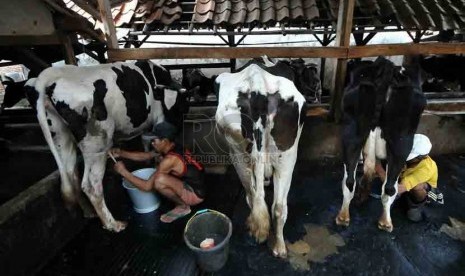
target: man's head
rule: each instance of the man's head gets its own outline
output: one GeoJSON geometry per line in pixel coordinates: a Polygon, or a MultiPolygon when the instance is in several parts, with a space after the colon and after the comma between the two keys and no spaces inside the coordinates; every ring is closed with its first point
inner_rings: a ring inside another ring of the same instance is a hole
{"type": "Polygon", "coordinates": [[[172,148],[176,138],[178,131],[176,127],[168,122],[164,121],[164,122],[159,123],[154,126],[152,132],[148,134],[153,137],[152,141],[152,145],[157,152],[162,153],[166,153],[172,148]]]}
{"type": "Polygon", "coordinates": [[[412,149],[406,160],[407,164],[416,163],[420,161],[426,157],[429,153],[432,147],[432,145],[428,137],[422,134],[415,134],[412,149]]]}

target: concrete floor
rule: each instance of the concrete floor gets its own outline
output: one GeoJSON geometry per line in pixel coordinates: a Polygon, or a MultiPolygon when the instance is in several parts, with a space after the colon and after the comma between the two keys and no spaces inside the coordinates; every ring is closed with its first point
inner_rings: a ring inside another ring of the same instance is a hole
{"type": "MultiPolygon", "coordinates": [[[[449,215],[465,222],[465,158],[457,154],[435,157],[440,171],[439,186],[445,197],[445,206],[429,205],[425,211],[425,222],[411,223],[406,219],[404,207],[401,200],[393,206],[392,215],[395,229],[391,234],[377,230],[377,219],[381,212],[381,202],[373,197],[362,207],[351,207],[352,222],[348,228],[338,227],[333,223],[342,199],[340,184],[342,176],[342,165],[297,166],[288,199],[289,215],[284,231],[286,239],[291,243],[302,238],[305,233],[304,225],[310,223],[326,227],[330,233],[342,236],[346,245],[338,248],[339,253],[326,257],[323,263],[311,263],[308,271],[295,270],[288,261],[274,258],[266,244],[257,245],[248,235],[244,225],[248,210],[237,177],[231,168],[225,175],[208,175],[208,199],[197,208],[207,207],[218,210],[228,215],[233,220],[233,234],[231,238],[229,261],[216,275],[369,275],[465,275],[465,243],[450,238],[439,231],[442,224],[447,223],[449,215]]],[[[145,215],[138,215],[131,211],[130,204],[116,177],[106,187],[110,209],[121,218],[129,218],[129,228],[118,234],[108,232],[102,229],[99,221],[95,219],[44,268],[39,275],[186,275],[199,273],[192,264],[193,258],[182,241],[182,233],[187,217],[172,224],[159,223],[159,215],[171,206],[165,202],[160,210],[145,215]]],[[[272,187],[266,190],[267,201],[271,201],[272,187]]]]}

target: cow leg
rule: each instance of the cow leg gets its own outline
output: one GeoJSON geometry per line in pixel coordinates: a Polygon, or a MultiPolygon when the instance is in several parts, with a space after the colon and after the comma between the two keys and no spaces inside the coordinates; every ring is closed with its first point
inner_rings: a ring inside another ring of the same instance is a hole
{"type": "Polygon", "coordinates": [[[252,180],[252,184],[251,188],[253,191],[251,212],[247,220],[247,224],[249,228],[250,233],[256,238],[257,242],[261,243],[265,241],[269,237],[270,223],[270,217],[265,200],[264,183],[264,157],[262,153],[258,153],[257,159],[254,163],[254,167],[252,180]]]}
{"type": "Polygon", "coordinates": [[[274,172],[273,176],[274,186],[274,199],[272,207],[273,221],[275,234],[275,238],[273,248],[272,248],[274,256],[285,258],[287,255],[287,251],[283,234],[283,229],[286,222],[288,213],[287,198],[290,187],[291,186],[292,176],[297,155],[296,146],[295,149],[291,149],[287,152],[282,154],[281,158],[279,160],[278,165],[274,166],[274,172]]]}
{"type": "Polygon", "coordinates": [[[72,134],[61,118],[57,117],[52,109],[47,112],[47,118],[50,129],[54,134],[53,139],[58,153],[64,169],[63,173],[60,171],[62,181],[61,182],[61,191],[66,204],[68,208],[73,205],[77,201],[83,211],[83,215],[88,218],[95,217],[95,212],[93,208],[85,198],[81,192],[78,175],[76,158],[77,158],[76,146],[72,134]]]}
{"type": "Polygon", "coordinates": [[[127,224],[128,223],[115,220],[106,205],[103,194],[102,182],[105,170],[106,160],[106,150],[105,152],[93,153],[83,153],[85,166],[82,184],[82,188],[90,200],[103,224],[106,229],[117,232],[124,230],[127,224]]]}
{"type": "Polygon", "coordinates": [[[344,155],[343,159],[344,163],[344,176],[342,181],[343,201],[341,208],[336,218],[336,224],[339,225],[348,226],[350,223],[350,214],[349,209],[350,203],[353,198],[356,187],[356,171],[363,143],[359,141],[364,141],[364,139],[359,140],[353,139],[357,141],[352,141],[349,143],[344,143],[343,145],[344,155]]]}

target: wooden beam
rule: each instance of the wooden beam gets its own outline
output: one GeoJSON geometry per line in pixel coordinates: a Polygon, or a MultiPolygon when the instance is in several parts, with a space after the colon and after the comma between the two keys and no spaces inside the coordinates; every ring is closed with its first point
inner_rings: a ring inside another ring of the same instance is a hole
{"type": "Polygon", "coordinates": [[[320,57],[347,57],[347,49],[335,47],[236,47],[232,48],[218,47],[178,47],[176,48],[155,48],[123,49],[109,49],[108,54],[109,60],[113,61],[147,59],[180,59],[191,58],[195,59],[212,58],[253,58],[260,57],[264,55],[275,58],[286,58],[311,57],[315,58],[320,57]]]}
{"type": "Polygon", "coordinates": [[[387,56],[400,55],[423,54],[423,55],[440,54],[461,54],[465,53],[465,43],[423,43],[419,44],[415,43],[407,44],[394,44],[378,45],[356,46],[350,47],[348,50],[348,58],[356,58],[369,57],[383,55],[387,56]]]}
{"type": "MultiPolygon", "coordinates": [[[[350,46],[350,36],[352,31],[353,21],[353,13],[355,4],[355,0],[346,0],[344,1],[339,1],[338,19],[337,23],[336,36],[336,46],[346,48],[348,49],[350,46]]],[[[347,58],[339,58],[337,61],[334,82],[335,86],[331,96],[331,108],[330,117],[337,122],[341,120],[342,114],[342,96],[345,83],[347,64],[347,58]]]]}
{"type": "Polygon", "coordinates": [[[116,30],[112,16],[111,11],[109,0],[98,0],[99,10],[100,10],[101,20],[104,26],[107,43],[109,49],[118,49],[118,45],[116,33],[116,30]]]}
{"type": "MultiPolygon", "coordinates": [[[[402,44],[385,44],[361,46],[341,47],[237,47],[233,48],[215,47],[187,47],[165,48],[113,49],[108,51],[108,56],[111,61],[115,61],[145,59],[177,59],[190,58],[194,59],[213,58],[252,58],[259,57],[265,54],[270,57],[277,58],[335,58],[344,59],[370,57],[382,55],[387,56],[417,54],[429,55],[436,54],[461,54],[465,53],[465,42],[460,43],[442,43],[402,44]]],[[[2,40],[0,35],[0,46],[2,40]]]]}
{"type": "Polygon", "coordinates": [[[74,17],[78,15],[76,14],[75,14],[67,9],[60,5],[56,2],[53,0],[41,0],[46,3],[55,10],[62,14],[66,16],[74,17]]]}
{"type": "Polygon", "coordinates": [[[95,20],[97,20],[101,21],[100,13],[92,6],[90,4],[86,3],[88,1],[78,0],[73,0],[74,3],[83,10],[90,14],[95,20]]]}
{"type": "Polygon", "coordinates": [[[4,46],[27,45],[54,45],[61,44],[61,42],[57,34],[51,34],[53,35],[49,35],[33,36],[34,35],[26,36],[1,36],[0,34],[0,46],[4,46]]]}
{"type": "Polygon", "coordinates": [[[75,55],[72,42],[70,36],[72,34],[63,34],[62,37],[61,37],[64,49],[64,59],[66,64],[68,64],[77,65],[77,61],[75,55]]]}
{"type": "Polygon", "coordinates": [[[446,100],[442,99],[440,100],[428,100],[427,105],[424,112],[426,113],[441,114],[465,114],[465,100],[463,99],[450,99],[446,100]]]}

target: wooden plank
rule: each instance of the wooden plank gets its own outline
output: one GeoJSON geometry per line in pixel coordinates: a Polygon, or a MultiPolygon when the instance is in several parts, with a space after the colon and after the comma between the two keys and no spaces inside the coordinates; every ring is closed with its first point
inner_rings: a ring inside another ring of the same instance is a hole
{"type": "Polygon", "coordinates": [[[382,55],[386,56],[410,54],[461,54],[465,53],[465,43],[427,43],[423,44],[392,44],[343,47],[241,47],[231,48],[209,47],[189,47],[167,48],[150,48],[128,49],[113,49],[108,51],[109,58],[113,61],[144,59],[174,59],[191,58],[195,59],[212,58],[252,58],[266,55],[270,57],[295,58],[301,57],[316,58],[337,58],[341,59],[369,57],[382,55]]]}
{"type": "Polygon", "coordinates": [[[61,44],[61,42],[58,36],[59,35],[54,34],[52,35],[40,35],[36,36],[32,35],[22,36],[1,36],[0,34],[0,45],[3,46],[27,45],[56,45],[61,44]]]}
{"type": "Polygon", "coordinates": [[[195,59],[212,58],[251,58],[260,57],[264,55],[275,58],[322,57],[343,57],[347,56],[347,49],[335,47],[239,47],[231,48],[209,47],[179,47],[177,48],[150,48],[128,49],[108,49],[108,56],[111,61],[146,59],[176,59],[191,58],[195,59]]]}
{"type": "Polygon", "coordinates": [[[465,43],[428,43],[416,44],[413,43],[409,44],[396,44],[378,45],[356,46],[350,47],[348,51],[348,58],[358,58],[376,56],[382,55],[387,56],[399,55],[418,54],[428,55],[435,54],[461,54],[465,53],[465,43]]]}
{"type": "Polygon", "coordinates": [[[428,100],[427,105],[425,109],[425,113],[442,114],[465,114],[465,99],[454,99],[442,100],[437,99],[433,100],[428,100]]]}
{"type": "Polygon", "coordinates": [[[105,35],[107,40],[107,44],[109,49],[118,49],[118,43],[117,41],[116,30],[112,16],[111,11],[109,0],[98,0],[98,4],[100,12],[101,18],[102,23],[103,21],[105,31],[105,35]]]}

